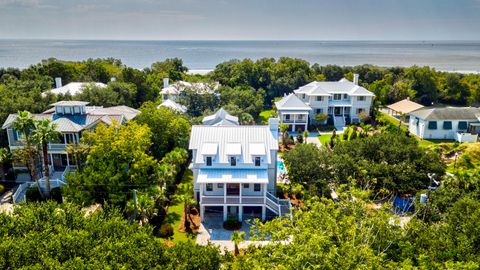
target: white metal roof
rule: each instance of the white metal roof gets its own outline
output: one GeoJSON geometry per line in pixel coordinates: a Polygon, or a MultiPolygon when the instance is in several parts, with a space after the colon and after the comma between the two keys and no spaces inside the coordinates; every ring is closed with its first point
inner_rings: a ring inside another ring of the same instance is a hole
{"type": "MultiPolygon", "coordinates": [[[[201,153],[196,155],[194,163],[204,163],[202,155],[203,149],[207,145],[214,143],[218,144],[218,157],[217,161],[220,163],[228,163],[227,144],[236,143],[241,144],[241,157],[244,163],[253,163],[252,144],[256,149],[259,144],[264,144],[265,152],[268,153],[272,150],[278,150],[278,130],[271,131],[269,126],[206,126],[194,125],[192,129],[190,138],[189,149],[196,150],[201,153]]],[[[270,155],[267,155],[267,163],[271,163],[270,155]]],[[[259,150],[254,150],[253,153],[254,153],[259,150]]]]}
{"type": "Polygon", "coordinates": [[[201,155],[208,156],[214,156],[217,154],[218,144],[216,143],[206,143],[202,145],[201,155]]]}
{"type": "Polygon", "coordinates": [[[283,97],[280,101],[275,102],[275,105],[278,110],[287,110],[304,111],[308,111],[312,110],[311,108],[298,98],[295,94],[292,93],[287,96],[283,97]]]}
{"type": "Polygon", "coordinates": [[[98,82],[72,82],[70,83],[65,85],[61,87],[49,90],[43,93],[60,94],[64,95],[68,93],[73,96],[82,92],[84,87],[88,85],[93,85],[97,87],[103,88],[107,86],[106,84],[98,82]]]}
{"type": "Polygon", "coordinates": [[[250,143],[249,146],[251,155],[254,156],[264,156],[266,154],[265,149],[265,145],[262,143],[250,143]]]}
{"type": "Polygon", "coordinates": [[[228,169],[200,169],[198,173],[197,183],[256,183],[268,183],[268,169],[238,169],[234,170],[228,169]]]}
{"type": "Polygon", "coordinates": [[[215,114],[208,116],[204,117],[202,121],[203,124],[206,125],[217,126],[226,125],[230,126],[235,125],[239,125],[238,118],[229,114],[229,113],[222,108],[220,108],[215,114]]]}
{"type": "Polygon", "coordinates": [[[241,155],[241,144],[239,143],[227,143],[225,153],[226,155],[237,156],[241,155]]]}
{"type": "Polygon", "coordinates": [[[185,113],[187,110],[188,109],[184,106],[172,100],[168,99],[167,99],[163,101],[162,102],[157,108],[164,107],[166,107],[172,110],[179,112],[181,112],[185,113]]]}
{"type": "Polygon", "coordinates": [[[334,94],[348,94],[352,96],[374,96],[374,94],[363,87],[359,86],[348,80],[344,78],[339,81],[330,82],[322,81],[314,81],[293,91],[297,94],[306,94],[310,96],[330,96],[334,94]]]}

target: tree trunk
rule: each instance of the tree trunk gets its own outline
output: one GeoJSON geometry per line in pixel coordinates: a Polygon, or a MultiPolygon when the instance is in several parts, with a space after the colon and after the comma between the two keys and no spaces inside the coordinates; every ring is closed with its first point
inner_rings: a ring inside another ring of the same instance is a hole
{"type": "Polygon", "coordinates": [[[235,243],[234,246],[234,256],[238,256],[239,255],[239,251],[238,244],[235,243]]]}
{"type": "Polygon", "coordinates": [[[28,157],[30,165],[29,164],[30,170],[30,174],[32,179],[36,182],[38,190],[42,198],[44,198],[45,197],[41,189],[38,177],[38,173],[37,173],[35,161],[34,154],[35,151],[31,150],[33,149],[28,139],[26,139],[26,141],[28,157]]]}
{"type": "Polygon", "coordinates": [[[184,223],[185,231],[188,232],[186,231],[190,230],[190,222],[188,220],[188,206],[186,202],[184,205],[184,223]]]}
{"type": "Polygon", "coordinates": [[[2,163],[0,163],[0,179],[4,182],[6,181],[4,168],[4,164],[2,163]]]}
{"type": "Polygon", "coordinates": [[[45,195],[48,199],[50,196],[50,186],[49,169],[48,158],[47,143],[43,143],[42,146],[42,152],[44,167],[44,175],[46,186],[46,190],[45,195]]]}

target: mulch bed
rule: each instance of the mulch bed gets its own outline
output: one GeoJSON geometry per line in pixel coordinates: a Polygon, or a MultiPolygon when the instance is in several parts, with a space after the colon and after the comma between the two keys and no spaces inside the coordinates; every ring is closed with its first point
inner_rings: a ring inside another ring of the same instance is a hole
{"type": "Polygon", "coordinates": [[[180,224],[178,228],[179,233],[180,232],[197,233],[200,227],[201,222],[201,218],[199,214],[199,212],[197,208],[191,208],[190,213],[188,216],[188,221],[190,222],[190,226],[189,228],[185,228],[184,223],[185,225],[184,214],[183,212],[180,224]]]}

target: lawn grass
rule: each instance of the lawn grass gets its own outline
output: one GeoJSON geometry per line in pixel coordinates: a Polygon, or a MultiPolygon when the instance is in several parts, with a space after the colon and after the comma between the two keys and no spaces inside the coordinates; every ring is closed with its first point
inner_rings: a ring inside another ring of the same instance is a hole
{"type": "Polygon", "coordinates": [[[427,147],[437,144],[444,143],[455,143],[455,141],[454,140],[438,139],[419,139],[419,146],[424,147],[424,148],[427,147]]]}
{"type": "Polygon", "coordinates": [[[332,135],[333,134],[321,134],[323,135],[319,135],[318,138],[321,144],[324,145],[326,144],[324,143],[330,142],[332,135]]]}
{"type": "MultiPolygon", "coordinates": [[[[173,243],[177,243],[183,241],[195,241],[196,237],[196,233],[187,233],[178,231],[182,219],[183,211],[183,204],[174,201],[168,208],[168,212],[164,222],[168,224],[171,224],[173,228],[174,234],[172,239],[170,239],[173,243]]],[[[193,174],[191,170],[187,169],[184,174],[181,183],[193,183],[193,174]]],[[[176,192],[180,192],[178,188],[176,192]]]]}
{"type": "Polygon", "coordinates": [[[275,110],[271,109],[273,110],[267,110],[263,111],[259,114],[258,123],[261,124],[268,124],[268,119],[274,117],[276,117],[276,113],[275,110]]]}

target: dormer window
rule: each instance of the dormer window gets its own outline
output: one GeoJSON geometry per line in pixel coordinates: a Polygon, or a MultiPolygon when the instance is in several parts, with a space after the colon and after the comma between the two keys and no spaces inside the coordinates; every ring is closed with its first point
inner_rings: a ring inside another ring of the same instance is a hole
{"type": "Polygon", "coordinates": [[[212,157],[211,156],[207,156],[206,159],[206,166],[212,166],[212,157]]]}
{"type": "Polygon", "coordinates": [[[259,157],[255,157],[255,166],[258,167],[261,165],[261,158],[259,157]]]}
{"type": "Polygon", "coordinates": [[[342,94],[334,94],[333,100],[341,100],[342,96],[342,94]]]}
{"type": "Polygon", "coordinates": [[[317,96],[316,99],[316,101],[322,101],[323,99],[323,97],[321,96],[317,96]]]}
{"type": "Polygon", "coordinates": [[[357,99],[359,101],[365,101],[366,99],[366,97],[364,96],[358,96],[357,99]]]}
{"type": "Polygon", "coordinates": [[[230,165],[232,166],[236,166],[236,157],[230,157],[230,165]]]}

